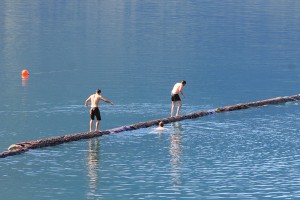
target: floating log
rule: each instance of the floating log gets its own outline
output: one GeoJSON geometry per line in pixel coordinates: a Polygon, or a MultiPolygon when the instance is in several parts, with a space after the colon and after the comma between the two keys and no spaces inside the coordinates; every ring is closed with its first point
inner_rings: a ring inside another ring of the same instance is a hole
{"type": "Polygon", "coordinates": [[[88,132],[73,134],[43,139],[34,141],[24,142],[17,143],[10,146],[7,151],[0,153],[0,158],[3,158],[23,153],[31,149],[41,148],[51,146],[53,146],[65,143],[84,139],[88,139],[110,134],[134,130],[142,128],[147,128],[153,126],[158,125],[160,121],[164,122],[165,124],[184,120],[189,119],[197,118],[212,114],[245,109],[269,105],[278,104],[282,104],[287,102],[300,101],[300,94],[296,95],[283,97],[280,97],[253,102],[241,104],[232,105],[205,111],[201,111],[188,114],[176,117],[163,118],[145,122],[140,122],[135,124],[124,126],[117,128],[96,132],[88,132]]]}

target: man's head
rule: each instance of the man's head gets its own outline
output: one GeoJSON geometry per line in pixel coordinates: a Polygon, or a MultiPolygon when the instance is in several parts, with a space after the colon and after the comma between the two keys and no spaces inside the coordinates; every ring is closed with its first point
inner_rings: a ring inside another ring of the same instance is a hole
{"type": "Polygon", "coordinates": [[[101,92],[100,88],[99,90],[98,88],[96,91],[97,94],[100,94],[101,92]]]}
{"type": "Polygon", "coordinates": [[[183,79],[181,83],[184,85],[186,85],[186,81],[184,80],[183,79]]]}
{"type": "Polygon", "coordinates": [[[163,127],[164,125],[164,124],[161,120],[159,123],[159,127],[163,127]]]}

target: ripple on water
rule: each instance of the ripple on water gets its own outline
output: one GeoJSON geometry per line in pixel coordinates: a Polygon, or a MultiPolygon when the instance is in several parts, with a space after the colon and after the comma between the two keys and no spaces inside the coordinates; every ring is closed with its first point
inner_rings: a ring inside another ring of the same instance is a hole
{"type": "MultiPolygon", "coordinates": [[[[296,110],[282,114],[281,108],[274,108],[252,109],[239,112],[212,115],[204,118],[183,121],[166,125],[169,130],[160,134],[153,133],[151,128],[114,134],[90,140],[79,141],[53,147],[29,151],[21,156],[17,156],[13,159],[7,159],[6,167],[10,168],[3,176],[6,181],[12,176],[9,170],[27,179],[40,177],[38,182],[29,181],[24,187],[39,188],[38,184],[47,185],[47,181],[52,183],[48,187],[59,193],[71,193],[71,187],[80,187],[83,183],[86,191],[86,196],[90,198],[109,198],[113,197],[162,198],[224,198],[249,199],[272,198],[286,198],[299,197],[300,178],[298,178],[300,173],[300,162],[299,143],[297,125],[299,118],[296,110]],[[59,181],[63,178],[70,187],[63,187],[59,181]]],[[[43,189],[39,196],[51,196],[50,192],[43,189]]]]}

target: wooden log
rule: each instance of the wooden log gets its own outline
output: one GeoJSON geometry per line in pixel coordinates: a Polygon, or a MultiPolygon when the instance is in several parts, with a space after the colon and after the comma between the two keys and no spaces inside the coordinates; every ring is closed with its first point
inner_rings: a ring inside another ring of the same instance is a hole
{"type": "Polygon", "coordinates": [[[278,104],[282,104],[287,102],[300,101],[300,94],[296,95],[283,97],[279,97],[253,102],[232,105],[205,111],[201,111],[188,114],[176,117],[172,117],[153,120],[145,122],[141,122],[134,124],[97,132],[88,132],[73,134],[43,139],[34,141],[24,142],[17,143],[10,146],[7,151],[0,152],[0,158],[4,158],[10,156],[17,155],[25,152],[31,149],[41,148],[51,146],[53,146],[65,143],[84,139],[88,139],[101,136],[106,135],[113,133],[117,133],[121,132],[134,130],[142,128],[147,128],[153,126],[158,125],[160,121],[163,121],[165,124],[184,120],[189,119],[197,118],[212,114],[245,109],[269,105],[278,104]]]}

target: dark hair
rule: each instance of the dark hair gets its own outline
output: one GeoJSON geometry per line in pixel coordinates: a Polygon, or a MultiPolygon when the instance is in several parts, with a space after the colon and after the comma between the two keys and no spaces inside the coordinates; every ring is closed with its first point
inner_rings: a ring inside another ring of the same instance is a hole
{"type": "Polygon", "coordinates": [[[161,120],[159,123],[160,128],[161,127],[165,126],[164,125],[164,124],[161,120]]]}
{"type": "Polygon", "coordinates": [[[181,83],[185,85],[186,83],[185,79],[184,81],[183,79],[181,83]]]}
{"type": "Polygon", "coordinates": [[[96,91],[97,94],[100,94],[101,92],[100,88],[99,90],[98,88],[96,91]]]}

